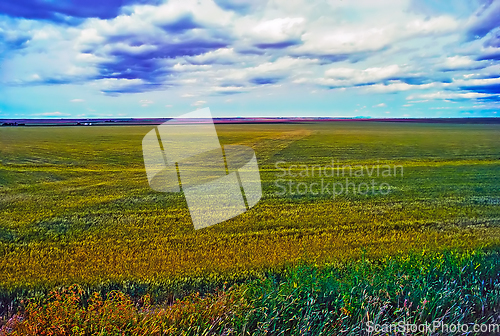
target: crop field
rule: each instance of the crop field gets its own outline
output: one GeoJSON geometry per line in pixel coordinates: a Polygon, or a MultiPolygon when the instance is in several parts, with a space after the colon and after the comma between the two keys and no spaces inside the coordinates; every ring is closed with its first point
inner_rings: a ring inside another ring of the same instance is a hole
{"type": "MultiPolygon", "coordinates": [[[[49,315],[50,301],[49,290],[63,290],[56,299],[68,303],[87,300],[95,290],[105,301],[92,301],[103,310],[109,299],[114,309],[125,309],[132,319],[114,331],[105,328],[109,335],[196,334],[240,333],[271,334],[360,334],[359,325],[375,317],[395,321],[410,316],[421,321],[450,315],[459,320],[497,321],[500,303],[500,124],[441,124],[352,122],[216,125],[221,145],[240,144],[252,147],[256,151],[263,189],[262,199],[249,211],[225,222],[195,232],[183,193],[159,193],[149,187],[144,167],[141,140],[152,126],[42,127],[3,127],[0,131],[0,313],[12,323],[17,308],[28,314],[16,325],[49,315]],[[144,296],[150,296],[155,310],[137,304],[144,296]],[[46,303],[27,305],[20,300],[35,297],[46,303]],[[148,324],[152,313],[159,325],[148,324]],[[214,313],[209,317],[199,313],[199,309],[214,313]],[[311,296],[316,305],[307,306],[311,296]]],[[[94,335],[92,327],[67,320],[75,330],[57,334],[94,335]]],[[[36,331],[24,329],[24,334],[37,335],[36,331]]],[[[79,306],[72,305],[74,318],[79,306]]]]}

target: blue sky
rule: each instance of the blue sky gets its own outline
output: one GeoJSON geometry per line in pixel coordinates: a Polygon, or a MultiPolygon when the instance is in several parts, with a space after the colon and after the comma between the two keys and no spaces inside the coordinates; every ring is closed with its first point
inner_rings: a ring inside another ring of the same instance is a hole
{"type": "Polygon", "coordinates": [[[96,118],[119,117],[173,117],[203,107],[210,107],[214,116],[321,116],[420,117],[497,117],[500,101],[500,1],[478,0],[378,0],[206,0],[18,0],[0,2],[0,118],[96,118]]]}

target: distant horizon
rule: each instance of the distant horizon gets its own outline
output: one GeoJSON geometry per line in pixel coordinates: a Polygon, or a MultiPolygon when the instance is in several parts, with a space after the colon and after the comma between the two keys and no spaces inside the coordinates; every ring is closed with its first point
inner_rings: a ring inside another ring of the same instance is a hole
{"type": "MultiPolygon", "coordinates": [[[[462,117],[383,117],[361,116],[310,116],[304,115],[302,116],[293,116],[289,117],[285,116],[229,116],[213,117],[213,119],[239,118],[246,119],[254,119],[258,118],[269,119],[284,119],[307,118],[343,119],[467,119],[471,118],[494,119],[499,119],[500,117],[493,116],[493,117],[466,116],[462,117]]],[[[44,117],[46,118],[0,118],[0,120],[78,120],[91,119],[98,120],[141,119],[171,119],[176,117],[107,117],[85,118],[84,117],[78,118],[44,117]]],[[[190,119],[189,117],[184,119],[190,119]]],[[[199,119],[198,117],[193,119],[199,119]]]]}
{"type": "MultiPolygon", "coordinates": [[[[356,116],[352,117],[346,116],[296,116],[292,117],[272,116],[256,116],[252,117],[236,116],[228,116],[224,117],[213,117],[212,120],[232,120],[236,119],[243,120],[278,120],[283,121],[306,120],[360,120],[358,121],[369,120],[376,121],[385,120],[389,121],[394,120],[464,120],[468,119],[487,120],[491,120],[500,121],[500,117],[480,117],[476,116],[460,117],[422,117],[418,118],[406,117],[392,117],[394,118],[384,117],[356,116]]],[[[0,118],[0,122],[4,123],[7,122],[30,121],[45,122],[56,122],[58,121],[63,122],[65,121],[69,122],[92,121],[100,122],[125,121],[159,121],[172,119],[172,117],[110,117],[106,118],[0,118]]],[[[204,119],[202,118],[183,118],[186,119],[204,119]]]]}

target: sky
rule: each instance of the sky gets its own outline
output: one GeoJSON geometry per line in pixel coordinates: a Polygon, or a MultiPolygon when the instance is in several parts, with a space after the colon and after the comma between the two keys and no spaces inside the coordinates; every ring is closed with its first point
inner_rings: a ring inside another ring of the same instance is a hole
{"type": "Polygon", "coordinates": [[[447,117],[497,117],[500,104],[500,1],[481,0],[207,0],[0,0],[0,118],[122,118],[173,117],[209,106],[214,117],[287,116],[400,118],[447,117]]]}

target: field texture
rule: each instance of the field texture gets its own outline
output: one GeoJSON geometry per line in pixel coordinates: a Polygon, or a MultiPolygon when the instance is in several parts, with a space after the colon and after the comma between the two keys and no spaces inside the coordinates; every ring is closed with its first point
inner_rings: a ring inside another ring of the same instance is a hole
{"type": "MultiPolygon", "coordinates": [[[[355,265],[412,255],[420,256],[414,267],[430,255],[438,259],[451,252],[484,256],[488,260],[487,273],[498,264],[497,248],[500,244],[500,125],[453,125],[352,122],[323,123],[216,125],[221,145],[240,144],[252,147],[256,152],[262,181],[263,197],[255,207],[240,216],[209,228],[194,231],[183,194],[155,192],[149,188],[142,160],[141,138],[152,128],[147,126],[1,128],[0,133],[0,285],[4,312],[10,301],[76,283],[87,288],[102,290],[120,289],[135,297],[149,292],[156,300],[169,302],[194,290],[204,292],[229,284],[253,281],[266,281],[277,274],[285,277],[293,267],[310,267],[319,272],[355,265]]],[[[450,262],[451,269],[467,258],[450,262]]]]}

